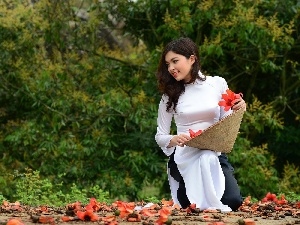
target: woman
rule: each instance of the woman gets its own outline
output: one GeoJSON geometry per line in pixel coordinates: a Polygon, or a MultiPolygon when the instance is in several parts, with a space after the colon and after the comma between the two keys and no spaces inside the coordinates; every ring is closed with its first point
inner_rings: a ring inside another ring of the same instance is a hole
{"type": "Polygon", "coordinates": [[[239,188],[233,174],[233,169],[227,159],[226,155],[213,151],[194,148],[185,145],[186,141],[190,140],[189,129],[196,131],[205,129],[231,113],[235,110],[242,108],[246,108],[246,104],[242,98],[235,100],[235,105],[227,112],[217,104],[221,100],[221,96],[228,88],[226,81],[222,78],[217,76],[213,77],[202,74],[200,68],[198,47],[193,41],[188,38],[180,38],[167,44],[162,54],[158,68],[157,75],[159,88],[163,95],[159,105],[158,116],[157,120],[158,124],[155,140],[169,158],[168,167],[168,175],[172,198],[175,204],[179,204],[183,209],[194,203],[199,210],[210,209],[219,209],[224,212],[238,209],[242,202],[239,188]],[[170,130],[171,124],[173,117],[178,131],[176,135],[171,135],[170,130]]]}

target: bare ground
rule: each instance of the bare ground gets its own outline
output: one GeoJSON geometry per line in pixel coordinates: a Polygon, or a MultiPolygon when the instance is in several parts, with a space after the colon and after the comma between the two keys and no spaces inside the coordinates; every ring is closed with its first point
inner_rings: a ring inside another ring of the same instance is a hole
{"type": "Polygon", "coordinates": [[[89,205],[83,206],[78,202],[70,204],[62,208],[56,208],[44,206],[36,207],[31,207],[17,203],[4,202],[0,208],[0,225],[25,225],[48,224],[53,225],[60,224],[71,225],[78,224],[93,225],[97,224],[110,225],[123,225],[138,224],[149,225],[164,224],[167,218],[169,219],[168,224],[179,225],[191,225],[195,224],[210,225],[241,225],[241,221],[248,219],[253,222],[248,224],[263,225],[287,225],[300,224],[300,202],[289,203],[285,199],[272,201],[253,203],[247,198],[237,212],[223,213],[217,210],[211,211],[201,211],[191,205],[186,209],[181,209],[171,206],[171,202],[165,201],[160,204],[152,204],[150,208],[140,203],[133,203],[120,202],[110,205],[98,202],[92,198],[89,205]],[[135,218],[137,222],[128,222],[135,218]],[[80,217],[78,211],[85,215],[80,217]],[[138,211],[136,207],[139,207],[138,211]]]}
{"type": "MultiPolygon", "coordinates": [[[[206,225],[210,224],[212,225],[216,222],[222,222],[227,225],[237,225],[239,220],[243,219],[248,218],[252,219],[256,225],[287,225],[300,224],[300,213],[295,214],[279,212],[265,213],[266,216],[258,215],[252,212],[245,212],[237,211],[239,212],[221,213],[217,212],[213,213],[206,213],[202,212],[198,213],[186,214],[186,212],[180,212],[175,215],[171,215],[172,223],[174,225],[199,225],[206,225]]],[[[9,220],[13,218],[20,220],[24,225],[34,225],[43,223],[52,225],[57,224],[68,224],[72,225],[77,224],[93,225],[98,224],[112,224],[129,225],[133,224],[154,225],[158,218],[159,217],[141,217],[141,221],[137,222],[130,222],[126,221],[126,218],[115,217],[114,222],[105,222],[101,220],[95,222],[87,221],[82,221],[78,219],[72,220],[74,221],[64,222],[61,220],[62,214],[59,212],[52,212],[48,214],[44,214],[44,216],[55,219],[41,222],[39,221],[34,221],[33,217],[30,214],[30,212],[0,212],[0,225],[6,225],[9,220]]],[[[102,213],[101,216],[112,216],[114,213],[102,213]]],[[[20,224],[12,224],[15,225],[22,225],[20,224]]]]}

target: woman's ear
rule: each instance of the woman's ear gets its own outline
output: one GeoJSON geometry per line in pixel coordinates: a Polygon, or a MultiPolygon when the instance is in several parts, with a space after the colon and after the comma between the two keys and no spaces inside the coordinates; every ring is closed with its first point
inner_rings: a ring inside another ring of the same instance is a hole
{"type": "Polygon", "coordinates": [[[196,61],[196,56],[195,55],[191,55],[190,58],[189,58],[192,64],[196,61]]]}

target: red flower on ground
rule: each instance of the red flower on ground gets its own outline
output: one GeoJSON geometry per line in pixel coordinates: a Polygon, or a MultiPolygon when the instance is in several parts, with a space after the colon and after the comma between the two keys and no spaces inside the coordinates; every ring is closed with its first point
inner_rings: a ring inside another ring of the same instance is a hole
{"type": "Polygon", "coordinates": [[[187,214],[195,213],[196,212],[200,212],[200,209],[196,207],[196,205],[197,204],[193,203],[189,205],[186,210],[187,214]]]}
{"type": "Polygon", "coordinates": [[[119,212],[120,210],[120,217],[123,218],[134,212],[135,204],[136,203],[128,202],[130,203],[119,201],[116,202],[119,212]]]}
{"type": "Polygon", "coordinates": [[[267,201],[277,202],[277,199],[276,194],[271,194],[273,193],[268,192],[264,198],[263,197],[262,202],[269,202],[267,201]]]}
{"type": "Polygon", "coordinates": [[[255,225],[256,224],[255,221],[249,218],[245,218],[247,219],[243,219],[245,225],[255,225]]]}
{"type": "Polygon", "coordinates": [[[284,205],[288,203],[288,201],[286,200],[284,195],[282,194],[279,199],[278,198],[276,203],[280,205],[284,205]]]}
{"type": "Polygon", "coordinates": [[[234,100],[239,99],[240,99],[242,95],[241,93],[237,94],[236,94],[230,90],[228,88],[226,91],[226,94],[222,94],[222,99],[218,104],[219,106],[223,106],[225,111],[227,111],[234,105],[236,101],[234,100]]]}
{"type": "Polygon", "coordinates": [[[14,203],[9,203],[9,202],[4,200],[1,206],[2,209],[6,210],[21,211],[23,210],[20,204],[21,203],[17,201],[14,203]]]}
{"type": "Polygon", "coordinates": [[[86,209],[92,209],[96,212],[100,210],[101,206],[102,205],[98,202],[97,201],[95,198],[90,198],[90,202],[89,203],[86,207],[86,209]]]}
{"type": "Polygon", "coordinates": [[[74,221],[76,219],[74,217],[68,216],[62,216],[61,219],[64,223],[65,222],[74,221]]]}
{"type": "Polygon", "coordinates": [[[251,196],[247,196],[244,200],[242,204],[244,206],[248,206],[251,202],[251,196]]]}
{"type": "Polygon", "coordinates": [[[195,138],[196,137],[202,133],[202,130],[198,130],[197,132],[192,131],[194,130],[189,129],[189,133],[191,138],[195,138]]]}
{"type": "Polygon", "coordinates": [[[81,203],[77,201],[77,202],[69,204],[66,206],[68,210],[73,210],[75,214],[77,211],[83,210],[82,209],[81,203]]]}
{"type": "Polygon", "coordinates": [[[163,207],[168,206],[173,206],[174,205],[174,201],[171,199],[172,200],[167,200],[163,199],[162,198],[161,203],[163,207]]]}
{"type": "Polygon", "coordinates": [[[50,216],[40,216],[38,222],[41,223],[54,225],[55,224],[55,220],[54,217],[50,216]]]}
{"type": "Polygon", "coordinates": [[[160,225],[164,224],[169,220],[170,220],[169,216],[171,213],[171,209],[166,207],[163,207],[159,212],[159,217],[157,221],[156,219],[156,224],[160,225]]]}
{"type": "Polygon", "coordinates": [[[17,219],[13,219],[15,218],[11,219],[7,222],[7,224],[5,225],[24,225],[21,220],[17,219]]]}
{"type": "Polygon", "coordinates": [[[118,225],[118,221],[113,221],[105,223],[105,225],[118,225]]]}
{"type": "Polygon", "coordinates": [[[77,211],[76,214],[79,219],[83,221],[93,221],[91,222],[97,221],[99,220],[99,216],[98,215],[94,213],[92,209],[89,209],[85,211],[77,211]]]}
{"type": "Polygon", "coordinates": [[[127,217],[127,221],[130,222],[141,222],[141,215],[136,213],[131,213],[133,214],[129,214],[127,217]]]}
{"type": "Polygon", "coordinates": [[[150,217],[155,216],[156,216],[157,213],[149,210],[150,209],[145,208],[141,210],[140,213],[142,216],[150,217]]]}
{"type": "Polygon", "coordinates": [[[38,209],[39,211],[44,212],[48,212],[48,207],[46,206],[40,206],[38,209]]]}
{"type": "Polygon", "coordinates": [[[110,215],[112,216],[106,216],[101,218],[101,220],[107,223],[112,223],[110,222],[116,221],[116,216],[110,215]]]}

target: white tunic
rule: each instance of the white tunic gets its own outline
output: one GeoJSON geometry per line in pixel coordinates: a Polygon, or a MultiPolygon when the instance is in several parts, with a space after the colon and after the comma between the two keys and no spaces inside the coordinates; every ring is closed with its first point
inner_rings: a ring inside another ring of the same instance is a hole
{"type": "MultiPolygon", "coordinates": [[[[207,76],[205,81],[196,80],[195,83],[185,85],[185,92],[179,98],[176,111],[166,112],[166,105],[168,97],[164,95],[160,101],[157,121],[158,125],[155,140],[168,157],[173,153],[175,147],[167,148],[173,135],[170,135],[170,129],[173,116],[177,129],[177,134],[189,134],[189,129],[194,131],[203,130],[215,123],[225,116],[229,115],[232,111],[230,110],[226,112],[217,104],[221,99],[222,95],[228,88],[227,82],[222,78],[217,76],[213,77],[207,76]]],[[[231,211],[231,208],[226,205],[222,204],[221,199],[225,189],[225,180],[223,172],[218,159],[219,153],[209,150],[202,150],[187,146],[181,147],[177,145],[175,150],[174,160],[185,182],[186,192],[188,198],[191,204],[195,203],[197,208],[201,210],[208,209],[219,209],[223,211],[231,211]]],[[[174,203],[180,205],[177,196],[177,191],[179,184],[171,175],[168,167],[168,175],[171,193],[174,203]]]]}

